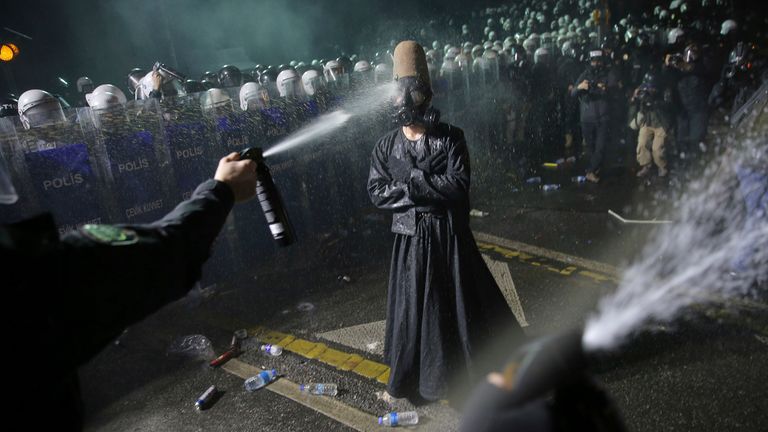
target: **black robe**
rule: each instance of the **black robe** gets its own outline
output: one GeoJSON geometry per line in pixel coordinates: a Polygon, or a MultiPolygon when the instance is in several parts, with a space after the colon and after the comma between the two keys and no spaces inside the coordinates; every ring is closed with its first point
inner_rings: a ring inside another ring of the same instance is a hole
{"type": "Polygon", "coordinates": [[[463,132],[458,128],[441,123],[418,142],[407,141],[400,127],[379,140],[373,152],[368,184],[369,197],[377,207],[394,211],[392,229],[395,235],[389,282],[386,331],[384,356],[391,369],[387,391],[394,396],[435,400],[447,397],[448,383],[455,379],[465,382],[472,377],[476,352],[494,333],[498,334],[512,326],[520,330],[508,306],[478,250],[469,227],[469,202],[470,168],[468,152],[463,132]],[[442,173],[427,173],[417,168],[411,169],[409,179],[395,180],[392,175],[392,166],[410,156],[419,161],[436,152],[447,152],[447,166],[442,173]]]}

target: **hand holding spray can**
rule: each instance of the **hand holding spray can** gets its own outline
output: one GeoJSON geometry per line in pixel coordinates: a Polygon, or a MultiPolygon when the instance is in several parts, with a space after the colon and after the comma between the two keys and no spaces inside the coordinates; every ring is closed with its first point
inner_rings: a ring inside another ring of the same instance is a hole
{"type": "Polygon", "coordinates": [[[271,233],[275,241],[281,246],[287,246],[294,242],[294,233],[280,194],[275,185],[270,172],[264,161],[262,149],[257,147],[251,147],[240,152],[240,160],[249,159],[254,160],[257,164],[257,174],[256,195],[266,219],[271,233]]]}

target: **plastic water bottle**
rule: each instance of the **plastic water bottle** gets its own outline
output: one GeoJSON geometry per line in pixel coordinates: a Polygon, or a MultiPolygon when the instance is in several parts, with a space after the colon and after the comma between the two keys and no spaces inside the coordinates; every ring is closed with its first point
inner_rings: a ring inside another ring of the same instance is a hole
{"type": "Polygon", "coordinates": [[[542,190],[545,191],[552,191],[557,190],[561,187],[560,186],[559,184],[547,184],[542,186],[542,190]]]}
{"type": "Polygon", "coordinates": [[[470,216],[479,217],[484,217],[488,215],[489,215],[489,213],[475,209],[471,209],[470,212],[470,216]]]}
{"type": "Polygon", "coordinates": [[[264,371],[256,375],[245,380],[244,386],[247,391],[253,392],[265,386],[275,379],[277,375],[277,371],[273,369],[274,370],[268,371],[264,371]]]}
{"type": "Polygon", "coordinates": [[[336,384],[308,383],[310,384],[303,384],[299,385],[299,391],[319,395],[336,396],[338,392],[338,388],[336,384]]]}
{"type": "Polygon", "coordinates": [[[542,182],[542,178],[540,177],[533,177],[526,180],[526,183],[531,184],[538,184],[542,182]]]}
{"type": "Polygon", "coordinates": [[[402,413],[394,412],[390,413],[382,417],[379,417],[378,422],[379,425],[390,426],[392,427],[401,426],[413,425],[418,424],[419,417],[417,411],[409,411],[405,412],[400,412],[402,413]]]}
{"type": "Polygon", "coordinates": [[[576,176],[571,178],[571,181],[575,183],[582,183],[586,182],[586,176],[580,175],[581,176],[576,176]]]}
{"type": "Polygon", "coordinates": [[[265,354],[276,357],[281,355],[283,351],[282,347],[278,345],[269,344],[265,344],[260,347],[260,350],[265,354]]]}

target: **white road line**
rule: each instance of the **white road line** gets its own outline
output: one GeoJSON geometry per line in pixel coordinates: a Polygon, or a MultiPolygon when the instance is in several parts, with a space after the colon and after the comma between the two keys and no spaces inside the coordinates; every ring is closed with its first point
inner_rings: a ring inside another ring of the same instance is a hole
{"type": "Polygon", "coordinates": [[[518,295],[507,263],[494,260],[487,255],[483,254],[482,256],[486,263],[502,293],[507,303],[521,327],[527,327],[529,324],[526,319],[521,302],[518,295]]]}

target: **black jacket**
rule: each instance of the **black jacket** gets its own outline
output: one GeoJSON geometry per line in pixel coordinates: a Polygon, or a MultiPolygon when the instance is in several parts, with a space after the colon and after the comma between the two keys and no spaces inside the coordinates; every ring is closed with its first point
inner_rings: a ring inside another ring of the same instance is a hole
{"type": "Polygon", "coordinates": [[[618,85],[618,81],[614,72],[610,69],[605,68],[600,70],[588,67],[577,79],[570,94],[579,98],[580,104],[580,116],[581,122],[591,123],[595,123],[608,120],[611,112],[611,98],[618,85]],[[578,84],[585,80],[589,81],[593,85],[587,90],[582,90],[578,89],[578,84]],[[601,84],[606,85],[604,89],[597,88],[597,84],[601,84]]]}
{"type": "Polygon", "coordinates": [[[395,129],[380,139],[373,150],[368,183],[368,191],[373,204],[382,209],[393,210],[392,232],[400,234],[413,235],[416,229],[416,209],[428,209],[435,207],[448,212],[454,231],[464,230],[468,232],[469,216],[469,203],[470,169],[469,156],[463,130],[441,122],[434,130],[427,132],[425,139],[419,142],[419,148],[407,149],[403,139],[399,139],[401,128],[395,129]],[[447,152],[447,167],[444,173],[428,174],[417,168],[411,169],[409,178],[405,181],[396,180],[392,175],[390,163],[397,163],[407,158],[410,152],[416,152],[410,156],[420,159],[438,152],[447,152]]]}
{"type": "Polygon", "coordinates": [[[209,179],[197,188],[190,199],[180,204],[161,220],[145,225],[102,227],[110,230],[105,236],[87,226],[65,235],[60,240],[51,215],[45,215],[15,224],[0,226],[0,261],[7,266],[3,276],[4,314],[7,347],[26,353],[20,375],[21,383],[12,382],[13,395],[7,407],[10,415],[27,428],[37,430],[79,430],[82,426],[82,410],[76,370],[94,356],[128,326],[142,319],[168,303],[184,296],[199,278],[202,265],[208,257],[212,245],[234,203],[233,192],[225,184],[209,179]]]}
{"type": "Polygon", "coordinates": [[[688,112],[704,112],[709,111],[709,107],[708,98],[713,85],[711,77],[708,74],[703,62],[695,63],[691,71],[684,72],[670,67],[670,72],[672,80],[675,84],[675,99],[679,107],[688,112]]]}

